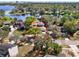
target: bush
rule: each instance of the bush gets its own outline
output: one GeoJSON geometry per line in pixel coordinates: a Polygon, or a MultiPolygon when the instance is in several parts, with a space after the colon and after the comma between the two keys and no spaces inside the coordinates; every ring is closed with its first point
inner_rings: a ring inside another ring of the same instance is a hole
{"type": "Polygon", "coordinates": [[[62,51],[62,47],[60,46],[56,43],[48,43],[48,46],[52,48],[55,55],[57,55],[62,51]]]}

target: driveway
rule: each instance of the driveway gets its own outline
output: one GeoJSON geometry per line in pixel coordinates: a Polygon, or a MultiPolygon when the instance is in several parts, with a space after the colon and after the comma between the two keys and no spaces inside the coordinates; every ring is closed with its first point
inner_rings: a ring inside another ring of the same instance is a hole
{"type": "Polygon", "coordinates": [[[13,34],[13,32],[18,28],[14,28],[11,24],[10,29],[12,30],[9,32],[8,37],[12,36],[13,34]]]}

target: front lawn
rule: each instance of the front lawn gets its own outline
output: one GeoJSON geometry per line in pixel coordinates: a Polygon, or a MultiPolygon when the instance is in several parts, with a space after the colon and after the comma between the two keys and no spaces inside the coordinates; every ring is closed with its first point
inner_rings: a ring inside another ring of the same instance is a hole
{"type": "Polygon", "coordinates": [[[13,34],[16,36],[21,36],[23,32],[23,31],[16,30],[16,32],[15,30],[13,34]]]}

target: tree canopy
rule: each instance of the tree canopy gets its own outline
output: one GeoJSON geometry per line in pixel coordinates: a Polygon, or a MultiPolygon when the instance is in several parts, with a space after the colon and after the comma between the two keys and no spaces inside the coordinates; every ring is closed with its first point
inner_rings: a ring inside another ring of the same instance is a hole
{"type": "Polygon", "coordinates": [[[27,32],[26,30],[26,34],[34,34],[35,35],[41,33],[40,29],[36,28],[30,28],[27,32]]]}
{"type": "Polygon", "coordinates": [[[53,51],[55,55],[57,55],[62,51],[62,47],[60,46],[56,43],[48,43],[48,46],[54,49],[53,50],[53,51]]]}
{"type": "Polygon", "coordinates": [[[28,29],[29,29],[32,22],[36,20],[34,17],[27,17],[24,23],[27,30],[28,29]]]}

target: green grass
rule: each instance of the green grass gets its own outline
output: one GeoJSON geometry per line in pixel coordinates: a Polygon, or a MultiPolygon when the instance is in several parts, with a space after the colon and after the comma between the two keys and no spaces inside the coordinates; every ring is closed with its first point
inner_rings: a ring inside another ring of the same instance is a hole
{"type": "Polygon", "coordinates": [[[16,32],[15,30],[13,34],[17,36],[21,36],[23,32],[23,31],[16,30],[16,32]]]}

